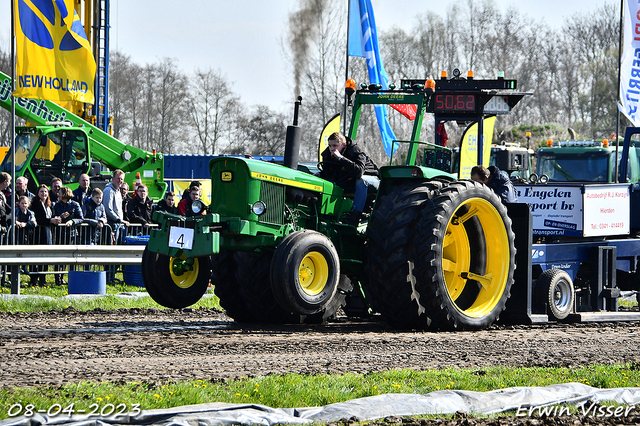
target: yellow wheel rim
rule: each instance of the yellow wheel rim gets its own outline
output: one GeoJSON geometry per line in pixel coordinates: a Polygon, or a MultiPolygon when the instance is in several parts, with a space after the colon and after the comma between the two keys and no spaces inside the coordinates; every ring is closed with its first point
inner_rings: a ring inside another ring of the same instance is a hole
{"type": "Polygon", "coordinates": [[[328,280],[329,272],[329,267],[326,259],[321,253],[313,251],[309,253],[305,256],[300,264],[299,271],[299,281],[303,291],[309,295],[318,295],[324,288],[328,280]]]}
{"type": "Polygon", "coordinates": [[[506,288],[510,266],[510,244],[503,219],[495,207],[487,200],[480,198],[471,198],[463,203],[449,221],[447,226],[443,243],[442,260],[442,267],[444,279],[449,296],[458,310],[468,317],[479,318],[490,314],[499,302],[506,288]],[[470,306],[460,307],[456,302],[467,284],[471,265],[471,256],[480,248],[472,246],[463,223],[475,217],[479,220],[483,232],[486,245],[486,270],[482,275],[474,273],[470,276],[479,283],[481,287],[475,300],[470,306]],[[461,214],[465,209],[460,210],[464,206],[469,206],[468,212],[461,214]]]}
{"type": "Polygon", "coordinates": [[[199,273],[199,263],[197,258],[194,259],[193,268],[192,270],[186,271],[179,275],[175,274],[173,267],[174,261],[179,260],[187,260],[183,253],[179,258],[171,257],[169,263],[170,274],[171,278],[175,285],[182,289],[188,289],[196,283],[199,273]]]}

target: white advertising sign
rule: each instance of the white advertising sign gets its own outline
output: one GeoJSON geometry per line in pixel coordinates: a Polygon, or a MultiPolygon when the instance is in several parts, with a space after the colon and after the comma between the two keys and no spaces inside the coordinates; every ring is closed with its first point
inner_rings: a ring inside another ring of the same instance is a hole
{"type": "Polygon", "coordinates": [[[626,184],[621,185],[595,186],[585,186],[584,199],[584,236],[598,236],[621,235],[630,233],[630,187],[626,184]]]}
{"type": "Polygon", "coordinates": [[[519,202],[529,204],[533,219],[533,235],[544,236],[582,236],[583,227],[582,222],[582,186],[531,185],[515,185],[519,202]]]}

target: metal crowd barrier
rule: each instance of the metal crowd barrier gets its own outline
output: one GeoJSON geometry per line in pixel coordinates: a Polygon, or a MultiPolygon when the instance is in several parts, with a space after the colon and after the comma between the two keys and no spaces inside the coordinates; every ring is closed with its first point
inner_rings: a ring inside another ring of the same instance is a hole
{"type": "MultiPolygon", "coordinates": [[[[96,270],[103,269],[105,265],[133,265],[140,264],[145,246],[141,245],[128,245],[116,244],[114,232],[107,223],[101,229],[84,223],[71,226],[58,225],[47,228],[37,226],[33,229],[19,228],[15,230],[16,244],[11,244],[10,237],[10,232],[0,235],[0,279],[2,283],[8,283],[10,275],[23,273],[32,276],[47,274],[65,274],[76,265],[85,265],[85,269],[90,267],[96,270]],[[46,244],[48,231],[50,235],[51,244],[46,244]]],[[[126,230],[126,235],[138,237],[148,235],[157,224],[146,226],[138,224],[131,224],[126,230]]]]}

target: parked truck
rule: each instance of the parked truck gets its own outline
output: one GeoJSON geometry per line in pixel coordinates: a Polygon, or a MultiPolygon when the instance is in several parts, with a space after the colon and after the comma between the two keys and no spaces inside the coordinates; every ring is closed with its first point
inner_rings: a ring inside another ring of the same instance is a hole
{"type": "Polygon", "coordinates": [[[536,175],[545,181],[554,182],[599,182],[612,183],[618,181],[625,181],[636,182],[640,181],[640,152],[638,152],[637,142],[629,140],[631,144],[628,154],[628,162],[625,176],[620,175],[622,155],[624,146],[613,140],[602,139],[604,140],[566,140],[553,142],[549,141],[546,146],[538,149],[537,154],[537,159],[536,175]],[[616,179],[616,159],[618,163],[618,179],[616,179]]]}
{"type": "MultiPolygon", "coordinates": [[[[125,181],[133,186],[139,173],[142,182],[148,186],[150,197],[157,199],[161,198],[166,190],[164,179],[164,160],[163,155],[141,149],[121,142],[102,130],[53,102],[35,99],[17,98],[15,105],[16,115],[26,121],[28,125],[16,128],[15,153],[15,163],[16,177],[24,176],[29,179],[28,189],[35,193],[40,184],[50,185],[54,177],[62,178],[63,184],[74,189],[78,186],[79,174],[88,173],[94,186],[103,185],[110,175],[112,170],[119,168],[126,172],[125,181]]],[[[11,112],[11,78],[0,72],[0,105],[11,112]]],[[[11,151],[9,151],[0,165],[0,170],[12,173],[13,168],[11,151]]]]}

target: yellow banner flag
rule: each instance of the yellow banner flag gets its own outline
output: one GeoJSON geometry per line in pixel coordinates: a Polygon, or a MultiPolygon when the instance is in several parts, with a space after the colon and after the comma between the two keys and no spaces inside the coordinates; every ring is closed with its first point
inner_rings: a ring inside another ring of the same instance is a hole
{"type": "Polygon", "coordinates": [[[79,17],[73,6],[75,0],[14,0],[15,24],[17,50],[17,89],[13,96],[27,98],[32,98],[56,101],[76,101],[94,104],[93,83],[96,71],[96,64],[92,54],[90,45],[79,17]]]}
{"type": "MultiPolygon", "coordinates": [[[[461,140],[460,149],[460,162],[459,179],[470,179],[472,166],[477,165],[478,143],[477,139],[478,133],[478,123],[476,122],[467,128],[461,140]]],[[[496,117],[492,116],[484,119],[483,124],[483,132],[484,136],[483,143],[483,165],[488,168],[489,165],[492,141],[496,117]]]]}
{"type": "Polygon", "coordinates": [[[340,131],[340,114],[336,114],[326,123],[320,135],[319,142],[318,161],[322,162],[322,153],[328,146],[328,138],[332,133],[340,131]]]}

